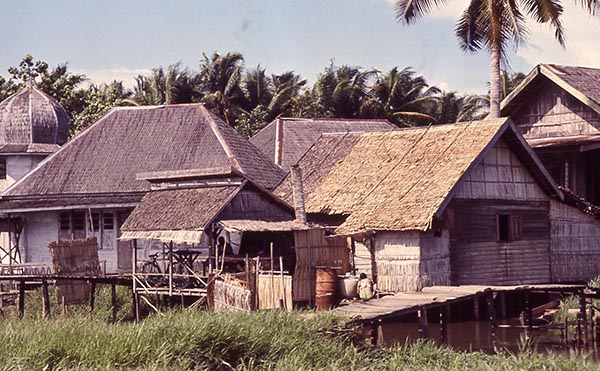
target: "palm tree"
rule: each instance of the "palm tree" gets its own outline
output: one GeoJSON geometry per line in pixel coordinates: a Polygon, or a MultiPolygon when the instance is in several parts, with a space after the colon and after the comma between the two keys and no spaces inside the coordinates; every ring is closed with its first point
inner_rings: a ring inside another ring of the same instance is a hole
{"type": "Polygon", "coordinates": [[[487,115],[488,101],[487,100],[475,95],[467,95],[459,96],[456,92],[452,91],[453,92],[441,92],[439,96],[437,96],[437,105],[434,114],[437,122],[441,124],[469,121],[479,119],[481,119],[487,115]]]}
{"type": "MultiPolygon", "coordinates": [[[[525,40],[528,31],[525,22],[525,13],[539,23],[550,23],[554,31],[555,38],[560,45],[564,45],[563,27],[560,18],[564,9],[559,0],[470,0],[470,4],[456,23],[455,32],[462,49],[468,52],[475,52],[485,48],[489,51],[490,59],[490,118],[499,118],[501,95],[500,68],[501,62],[507,63],[506,53],[509,44],[513,43],[516,48],[525,40]]],[[[395,0],[396,14],[398,21],[409,24],[424,16],[434,8],[445,4],[445,0],[395,0]]],[[[584,0],[590,3],[590,7],[595,5],[598,0],[584,0]]]]}
{"type": "Polygon", "coordinates": [[[378,77],[369,92],[369,97],[361,108],[361,115],[370,118],[386,118],[398,126],[412,126],[437,122],[435,117],[431,114],[434,110],[437,102],[435,96],[439,93],[439,89],[429,86],[423,77],[418,75],[410,68],[405,68],[400,71],[395,67],[383,75],[378,77]]]}
{"type": "Polygon", "coordinates": [[[137,104],[144,105],[158,105],[167,104],[190,103],[196,101],[200,98],[200,94],[195,87],[197,83],[197,77],[186,68],[182,68],[180,62],[168,66],[166,71],[161,67],[155,68],[149,76],[138,75],[135,79],[136,83],[133,99],[137,104]]]}
{"type": "Polygon", "coordinates": [[[236,118],[243,112],[248,112],[241,107],[244,97],[240,84],[242,78],[243,66],[243,56],[238,53],[228,53],[222,56],[215,52],[210,57],[203,53],[203,59],[200,64],[199,82],[204,95],[202,101],[217,114],[225,119],[230,125],[234,125],[236,118]]]}

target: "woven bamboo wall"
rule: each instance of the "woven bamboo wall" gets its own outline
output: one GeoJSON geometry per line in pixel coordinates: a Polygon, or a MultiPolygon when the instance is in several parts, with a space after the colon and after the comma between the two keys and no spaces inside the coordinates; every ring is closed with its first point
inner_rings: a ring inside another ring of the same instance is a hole
{"type": "Polygon", "coordinates": [[[346,238],[325,238],[324,230],[317,229],[308,231],[294,231],[296,258],[296,265],[293,278],[293,301],[305,301],[314,300],[315,290],[315,275],[314,266],[323,266],[337,268],[337,274],[343,274],[349,271],[349,251],[346,238]]]}
{"type": "Polygon", "coordinates": [[[219,280],[214,281],[214,289],[213,293],[214,297],[214,311],[248,311],[252,310],[252,292],[245,288],[231,282],[227,282],[219,280]]]}
{"type": "Polygon", "coordinates": [[[383,291],[402,292],[419,291],[424,287],[436,285],[448,285],[450,281],[449,235],[445,230],[440,237],[433,236],[433,232],[403,231],[405,232],[380,232],[375,235],[375,253],[378,289],[383,291]]]}
{"type": "MultiPolygon", "coordinates": [[[[55,274],[67,276],[97,276],[102,274],[99,262],[97,246],[97,239],[94,237],[89,239],[51,241],[49,244],[50,253],[55,274]]],[[[57,280],[55,285],[57,300],[59,304],[63,302],[63,297],[65,304],[79,303],[88,299],[90,289],[89,284],[82,281],[65,281],[57,280]]]]}
{"type": "Polygon", "coordinates": [[[280,309],[280,300],[284,299],[286,310],[290,312],[293,308],[292,281],[292,276],[288,275],[283,275],[283,280],[280,274],[260,273],[257,278],[257,293],[258,309],[280,309]]]}
{"type": "Polygon", "coordinates": [[[551,231],[551,260],[552,264],[551,273],[553,282],[565,282],[586,281],[600,274],[600,221],[576,208],[551,200],[550,207],[551,231]]]}

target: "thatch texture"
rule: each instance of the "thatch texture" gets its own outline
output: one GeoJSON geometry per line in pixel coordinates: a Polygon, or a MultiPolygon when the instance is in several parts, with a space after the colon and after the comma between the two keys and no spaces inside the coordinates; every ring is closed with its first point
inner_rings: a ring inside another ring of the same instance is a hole
{"type": "MultiPolygon", "coordinates": [[[[369,230],[426,230],[430,225],[432,219],[466,172],[472,168],[494,144],[500,138],[505,136],[515,150],[549,194],[556,192],[560,193],[531,151],[506,119],[499,119],[459,124],[434,126],[429,128],[417,128],[356,135],[324,135],[300,161],[306,193],[306,211],[310,214],[351,215],[337,228],[336,233],[348,233],[369,230]]],[[[290,181],[289,175],[276,190],[276,194],[289,198],[290,181]]]]}
{"type": "Polygon", "coordinates": [[[60,195],[147,192],[151,186],[147,181],[135,178],[137,173],[209,168],[233,168],[263,187],[271,188],[286,174],[259,150],[230,127],[200,104],[131,108],[115,108],[92,126],[55,153],[37,168],[10,188],[3,198],[24,198],[43,193],[48,198],[60,195]]]}
{"type": "Polygon", "coordinates": [[[214,283],[213,298],[215,311],[248,311],[252,310],[252,291],[226,281],[216,280],[214,283]]]}
{"type": "Polygon", "coordinates": [[[120,230],[124,232],[151,231],[179,231],[183,230],[192,231],[202,231],[225,205],[241,188],[237,186],[225,186],[154,191],[148,193],[126,221],[120,230]]]}
{"type": "Polygon", "coordinates": [[[70,123],[67,112],[58,102],[34,86],[30,85],[0,103],[0,144],[17,144],[40,143],[61,145],[67,142],[69,133],[70,123]]]}
{"type": "Polygon", "coordinates": [[[229,231],[250,232],[286,231],[310,230],[310,226],[295,220],[283,221],[274,221],[252,220],[221,220],[219,223],[224,229],[229,231]]]}
{"type": "Polygon", "coordinates": [[[322,118],[316,119],[294,118],[280,118],[275,120],[249,140],[259,148],[270,158],[287,170],[298,161],[317,140],[321,134],[328,133],[367,132],[392,130],[396,127],[387,120],[363,119],[344,119],[322,118]]]}

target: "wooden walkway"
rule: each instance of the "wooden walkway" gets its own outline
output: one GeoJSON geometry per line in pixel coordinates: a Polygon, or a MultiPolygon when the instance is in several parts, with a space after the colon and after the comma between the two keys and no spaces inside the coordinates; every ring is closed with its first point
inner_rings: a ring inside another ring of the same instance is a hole
{"type": "Polygon", "coordinates": [[[456,286],[436,286],[423,288],[421,292],[400,293],[366,301],[355,300],[334,310],[343,313],[360,322],[367,322],[381,320],[416,312],[420,310],[449,305],[467,300],[472,300],[477,297],[481,297],[495,293],[520,291],[543,292],[576,293],[584,289],[585,285],[538,284],[540,285],[501,286],[478,286],[474,285],[456,286]]]}

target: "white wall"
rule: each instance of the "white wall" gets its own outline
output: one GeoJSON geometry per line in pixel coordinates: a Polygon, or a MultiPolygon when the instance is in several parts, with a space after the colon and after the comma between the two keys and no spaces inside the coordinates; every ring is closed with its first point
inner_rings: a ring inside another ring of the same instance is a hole
{"type": "Polygon", "coordinates": [[[25,225],[21,241],[21,253],[25,262],[47,262],[51,261],[48,246],[48,242],[58,240],[59,223],[58,212],[38,212],[24,215],[25,221],[25,225]]]}
{"type": "Polygon", "coordinates": [[[0,192],[3,191],[11,185],[23,177],[39,164],[46,156],[44,155],[7,155],[3,156],[6,160],[7,179],[0,179],[0,192]]]}

